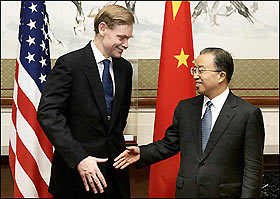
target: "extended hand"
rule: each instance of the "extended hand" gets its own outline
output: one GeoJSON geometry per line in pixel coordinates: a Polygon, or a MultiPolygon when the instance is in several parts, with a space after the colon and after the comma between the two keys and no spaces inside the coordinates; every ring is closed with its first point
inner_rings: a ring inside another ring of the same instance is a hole
{"type": "Polygon", "coordinates": [[[140,148],[135,146],[129,146],[131,147],[127,147],[126,150],[113,160],[116,162],[113,165],[116,169],[121,168],[119,169],[123,169],[125,168],[131,164],[132,164],[140,159],[140,148]]]}
{"type": "Polygon", "coordinates": [[[78,164],[77,168],[83,181],[85,187],[88,192],[90,190],[89,185],[90,185],[94,193],[98,193],[98,191],[96,187],[97,186],[101,194],[102,193],[104,192],[103,187],[107,187],[107,185],[105,179],[99,169],[97,165],[97,163],[103,163],[107,161],[108,160],[107,158],[105,159],[96,158],[91,156],[88,156],[88,157],[84,159],[78,164]]]}

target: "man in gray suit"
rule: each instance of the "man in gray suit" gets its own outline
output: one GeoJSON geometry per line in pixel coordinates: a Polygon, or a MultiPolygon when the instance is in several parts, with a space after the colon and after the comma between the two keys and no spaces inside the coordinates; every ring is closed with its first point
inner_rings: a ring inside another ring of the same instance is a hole
{"type": "Polygon", "coordinates": [[[129,147],[115,159],[114,167],[123,169],[136,161],[136,167],[143,167],[161,161],[181,152],[180,167],[176,183],[176,191],[175,196],[179,198],[182,197],[240,197],[251,198],[260,197],[261,189],[263,166],[264,128],[262,113],[260,109],[248,103],[235,95],[229,90],[228,85],[231,79],[234,68],[233,60],[230,54],[224,50],[219,48],[207,48],[201,51],[195,63],[195,67],[191,68],[191,72],[194,76],[197,92],[202,95],[180,101],[175,110],[173,118],[173,122],[167,129],[163,139],[150,144],[138,147],[129,147]]]}

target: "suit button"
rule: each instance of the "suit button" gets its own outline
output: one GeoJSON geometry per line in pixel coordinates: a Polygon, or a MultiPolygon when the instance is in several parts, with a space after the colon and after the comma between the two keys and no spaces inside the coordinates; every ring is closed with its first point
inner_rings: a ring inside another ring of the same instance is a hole
{"type": "Polygon", "coordinates": [[[109,116],[107,116],[107,120],[110,121],[111,119],[111,117],[109,116]]]}
{"type": "Polygon", "coordinates": [[[198,166],[199,168],[205,165],[205,163],[200,163],[198,166]]]}

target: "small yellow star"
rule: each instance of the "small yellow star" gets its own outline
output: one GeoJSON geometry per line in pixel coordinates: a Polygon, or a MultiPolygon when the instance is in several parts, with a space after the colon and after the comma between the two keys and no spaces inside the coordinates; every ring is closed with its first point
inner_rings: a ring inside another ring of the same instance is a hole
{"type": "Polygon", "coordinates": [[[183,48],[181,48],[181,52],[180,55],[175,55],[174,57],[179,60],[177,67],[178,68],[183,64],[187,67],[188,67],[187,62],[187,58],[188,60],[189,55],[186,55],[184,52],[183,48]]]}

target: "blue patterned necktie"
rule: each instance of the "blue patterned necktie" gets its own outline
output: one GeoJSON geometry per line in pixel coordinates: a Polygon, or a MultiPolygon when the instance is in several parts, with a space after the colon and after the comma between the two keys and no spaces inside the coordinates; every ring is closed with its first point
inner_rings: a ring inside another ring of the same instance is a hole
{"type": "Polygon", "coordinates": [[[109,70],[109,66],[111,61],[107,59],[105,59],[104,61],[103,59],[104,68],[102,76],[103,89],[104,89],[105,100],[107,108],[108,114],[111,115],[112,106],[113,100],[113,84],[111,76],[109,70]]]}
{"type": "Polygon", "coordinates": [[[204,152],[206,146],[209,138],[210,137],[212,121],[212,117],[211,106],[214,104],[210,101],[207,102],[207,107],[203,117],[202,120],[202,151],[204,152]]]}

